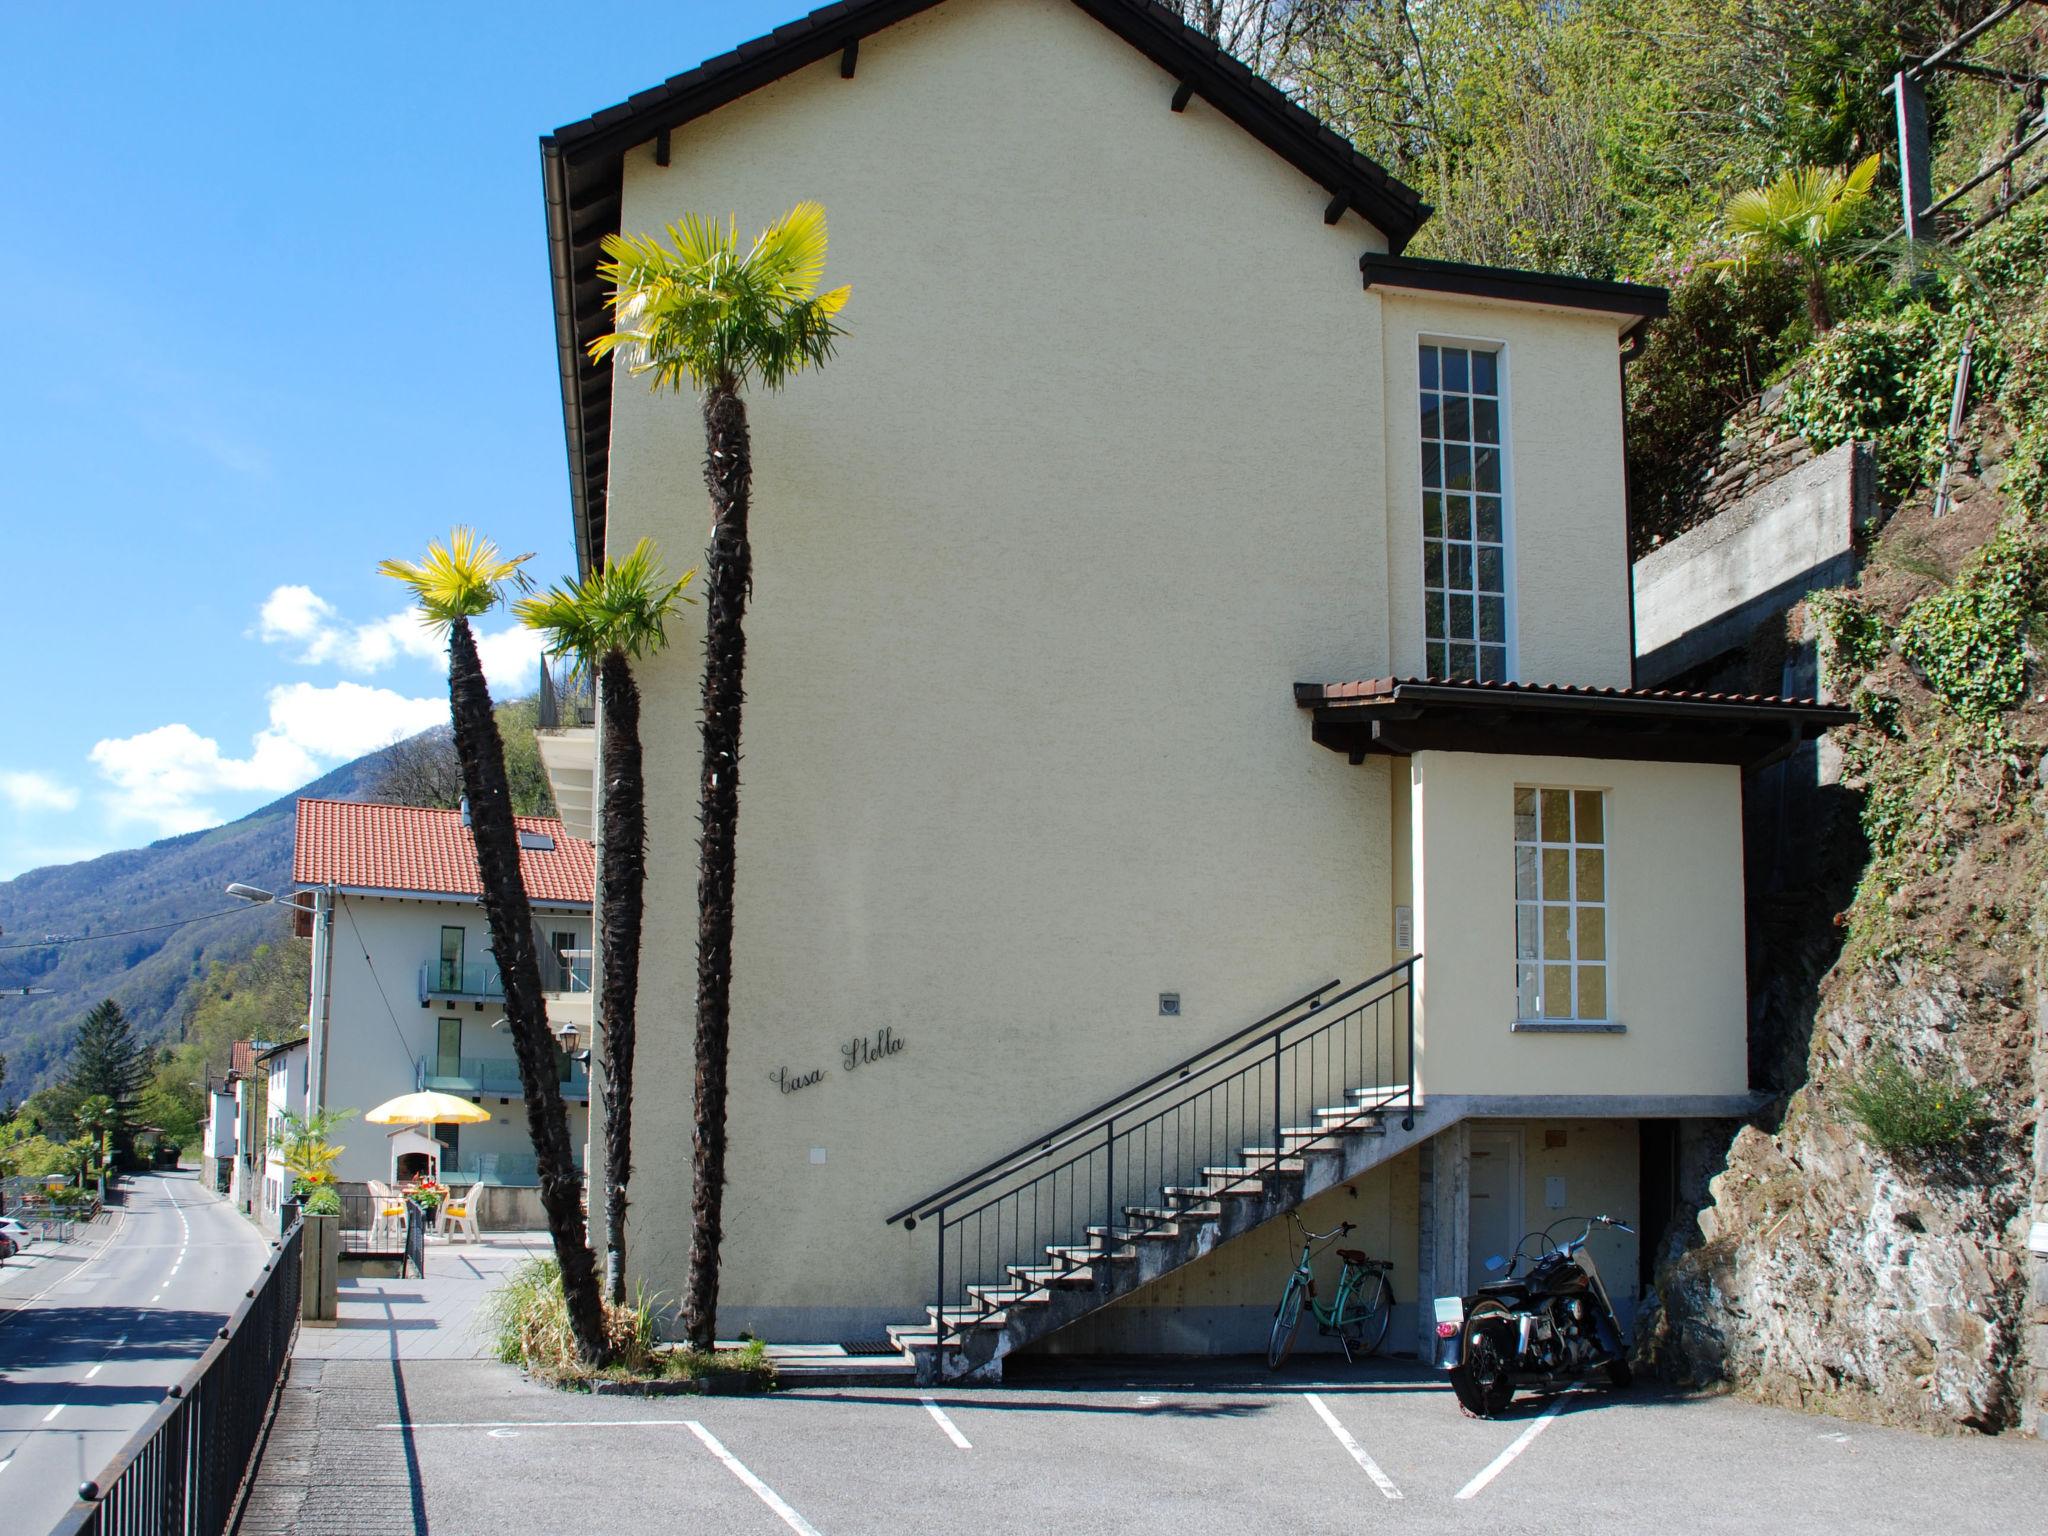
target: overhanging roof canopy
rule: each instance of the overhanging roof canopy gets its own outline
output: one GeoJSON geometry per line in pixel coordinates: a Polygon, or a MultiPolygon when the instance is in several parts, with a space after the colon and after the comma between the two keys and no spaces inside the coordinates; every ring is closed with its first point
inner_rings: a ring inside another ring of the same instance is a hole
{"type": "MultiPolygon", "coordinates": [[[[588,570],[603,549],[610,434],[612,363],[590,361],[588,345],[608,330],[604,286],[597,274],[603,236],[619,231],[622,196],[621,156],[633,146],[656,140],[664,157],[667,132],[810,64],[840,53],[843,73],[852,71],[858,40],[932,7],[943,0],[840,0],[541,139],[556,329],[579,566],[588,570]]],[[[1151,59],[1178,82],[1177,92],[1198,95],[1332,194],[1325,217],[1333,223],[1347,207],[1372,222],[1398,253],[1431,211],[1417,193],[1157,0],[1072,0],[1085,12],[1151,59]]]]}
{"type": "Polygon", "coordinates": [[[1312,712],[1312,736],[1318,744],[1347,754],[1355,764],[1372,752],[1404,756],[1427,750],[1734,764],[1750,770],[1761,767],[1829,729],[1855,720],[1855,711],[1810,700],[1762,696],[1441,680],[1385,678],[1350,682],[1295,684],[1296,705],[1312,712]]]}
{"type": "Polygon", "coordinates": [[[1662,287],[1368,252],[1360,260],[1365,289],[1391,290],[1540,305],[1610,314],[1623,323],[1622,334],[1632,337],[1669,311],[1669,292],[1662,287]]]}

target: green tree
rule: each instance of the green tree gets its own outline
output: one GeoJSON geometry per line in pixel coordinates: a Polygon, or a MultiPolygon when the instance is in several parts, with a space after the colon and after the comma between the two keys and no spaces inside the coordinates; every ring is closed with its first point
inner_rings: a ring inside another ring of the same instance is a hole
{"type": "Polygon", "coordinates": [[[551,653],[570,658],[573,678],[597,675],[603,710],[599,851],[602,886],[598,916],[600,993],[597,1010],[605,1117],[605,1285],[613,1305],[625,1304],[625,1234],[631,1164],[631,1125],[637,992],[645,887],[645,788],[639,724],[640,698],[631,663],[661,650],[667,643],[666,622],[695,571],[668,582],[652,543],[644,538],[622,561],[609,561],[588,575],[515,604],[522,622],[546,635],[551,653]]]}
{"type": "Polygon", "coordinates": [[[108,998],[93,1008],[80,1023],[72,1041],[60,1087],[61,1103],[67,1103],[74,1125],[81,1127],[84,1102],[95,1097],[107,1099],[113,1119],[110,1129],[114,1145],[125,1152],[134,1110],[150,1071],[150,1056],[117,1003],[108,998]]]}
{"type": "Polygon", "coordinates": [[[141,1123],[159,1127],[167,1144],[181,1148],[197,1144],[205,1107],[203,1079],[191,1075],[190,1058],[182,1047],[166,1047],[158,1053],[152,1074],[139,1099],[136,1113],[141,1123]]]}
{"type": "Polygon", "coordinates": [[[1724,264],[1743,268],[1755,260],[1788,258],[1799,266],[1805,280],[1808,317],[1818,333],[1833,324],[1826,292],[1827,267],[1856,231],[1882,158],[1874,153],[1848,170],[1806,165],[1786,172],[1764,185],[1741,192],[1729,201],[1723,217],[1723,229],[1738,252],[1724,264]]]}
{"type": "Polygon", "coordinates": [[[590,1369],[603,1365],[608,1356],[602,1304],[582,1206],[582,1179],[574,1164],[558,1064],[559,1051],[548,1025],[530,907],[520,867],[520,849],[507,779],[503,744],[469,620],[495,608],[526,556],[509,559],[471,529],[457,527],[445,546],[436,541],[420,563],[386,559],[378,569],[411,589],[425,620],[448,637],[451,712],[493,950],[504,987],[506,1013],[526,1100],[529,1136],[534,1147],[541,1200],[563,1280],[569,1319],[578,1353],[590,1369]]]}
{"type": "Polygon", "coordinates": [[[357,1112],[352,1109],[312,1111],[303,1116],[291,1111],[281,1111],[280,1157],[286,1169],[294,1175],[295,1186],[315,1187],[336,1182],[332,1167],[346,1146],[332,1143],[332,1133],[357,1112]]]}
{"type": "Polygon", "coordinates": [[[632,374],[648,376],[654,388],[699,391],[705,435],[705,477],[712,510],[711,542],[703,565],[708,593],[702,686],[698,967],[691,1251],[682,1309],[686,1337],[697,1348],[713,1347],[722,1225],[732,943],[745,642],[744,611],[752,580],[750,535],[751,443],[744,392],[754,382],[772,390],[831,356],[847,288],[819,292],[828,245],[824,208],[805,201],[742,248],[734,220],[722,226],[691,214],[667,229],[668,243],[650,235],[607,235],[600,273],[611,285],[615,330],[591,345],[595,359],[616,352],[632,374]]]}

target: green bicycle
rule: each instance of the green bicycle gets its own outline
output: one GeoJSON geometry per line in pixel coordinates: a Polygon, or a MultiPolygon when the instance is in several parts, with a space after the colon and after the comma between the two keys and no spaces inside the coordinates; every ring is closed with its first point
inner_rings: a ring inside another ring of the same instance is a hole
{"type": "Polygon", "coordinates": [[[1395,1300],[1390,1278],[1391,1262],[1373,1259],[1358,1249],[1336,1249],[1342,1268],[1333,1305],[1326,1308],[1317,1300],[1311,1262],[1330,1244],[1356,1229],[1350,1221],[1325,1234],[1310,1233],[1298,1216],[1290,1211],[1289,1218],[1303,1235],[1302,1254],[1288,1281],[1273,1322],[1267,1355],[1268,1369],[1278,1369],[1292,1351],[1305,1309],[1314,1314],[1321,1335],[1338,1337],[1348,1363],[1377,1352],[1386,1337],[1395,1300]]]}

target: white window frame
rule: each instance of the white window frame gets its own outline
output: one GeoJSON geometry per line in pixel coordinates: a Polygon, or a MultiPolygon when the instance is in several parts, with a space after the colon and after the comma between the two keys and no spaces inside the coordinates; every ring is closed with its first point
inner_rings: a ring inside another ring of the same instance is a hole
{"type": "Polygon", "coordinates": [[[1514,801],[1526,792],[1536,795],[1534,840],[1524,839],[1512,821],[1515,812],[1511,803],[1513,942],[1512,978],[1516,1030],[1589,1030],[1617,1032],[1615,935],[1613,921],[1613,796],[1606,786],[1518,783],[1513,788],[1514,801]],[[1542,1000],[1547,968],[1562,963],[1571,969],[1572,998],[1566,1013],[1546,1013],[1542,1000]],[[1566,910],[1570,957],[1561,962],[1543,955],[1546,909],[1566,910]],[[1566,795],[1571,818],[1566,842],[1544,836],[1542,802],[1545,793],[1566,795]],[[1582,967],[1601,967],[1605,1006],[1598,1015],[1582,1014],[1579,995],[1582,967]],[[1598,900],[1582,900],[1579,853],[1596,849],[1600,856],[1601,894],[1598,900]],[[1581,797],[1595,797],[1600,805],[1600,842],[1580,842],[1581,797]],[[1545,853],[1562,852],[1569,883],[1561,900],[1546,885],[1545,853]],[[1581,957],[1582,912],[1599,912],[1600,956],[1581,957]],[[1524,1005],[1523,970],[1532,966],[1536,972],[1537,1001],[1533,1008],[1524,1005]],[[1525,876],[1524,850],[1532,853],[1536,881],[1532,898],[1525,876]],[[1524,929],[1525,913],[1533,912],[1533,934],[1524,929]],[[1525,954],[1525,945],[1533,937],[1535,954],[1525,954]]]}
{"type": "MultiPolygon", "coordinates": [[[[1427,536],[1423,519],[1423,440],[1420,421],[1420,401],[1424,392],[1421,350],[1424,346],[1489,352],[1495,355],[1501,465],[1504,657],[1505,681],[1520,681],[1516,586],[1517,550],[1513,468],[1517,458],[1512,438],[1512,350],[1506,339],[1419,332],[1414,340],[1414,392],[1407,404],[1416,499],[1407,512],[1416,531],[1416,575],[1426,576],[1427,536]]],[[[1426,581],[1418,581],[1415,591],[1419,594],[1416,628],[1423,674],[1434,675],[1429,665],[1428,598],[1426,581]]]]}

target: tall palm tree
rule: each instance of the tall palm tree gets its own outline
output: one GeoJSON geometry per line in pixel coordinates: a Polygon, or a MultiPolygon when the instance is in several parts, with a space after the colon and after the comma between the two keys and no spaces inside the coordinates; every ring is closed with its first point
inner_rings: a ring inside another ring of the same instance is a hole
{"type": "Polygon", "coordinates": [[[1825,284],[1826,263],[1841,250],[1856,228],[1882,158],[1874,153],[1848,170],[1811,166],[1794,168],[1761,187],[1751,188],[1731,198],[1723,214],[1723,227],[1739,253],[1720,265],[1744,266],[1753,259],[1788,256],[1798,263],[1805,278],[1808,315],[1817,332],[1832,325],[1825,284]]]}
{"type": "Polygon", "coordinates": [[[690,215],[667,228],[667,243],[654,236],[607,235],[600,273],[611,285],[615,331],[591,344],[594,359],[617,351],[631,373],[649,376],[654,387],[700,392],[706,442],[705,476],[713,519],[704,567],[709,588],[702,686],[698,974],[691,1250],[683,1304],[684,1333],[693,1346],[710,1348],[715,1330],[724,1181],[731,961],[745,637],[743,619],[752,576],[749,536],[751,445],[743,391],[753,382],[772,389],[830,357],[847,288],[819,292],[828,242],[823,207],[805,201],[742,248],[733,219],[723,226],[690,215]]]}
{"type": "Polygon", "coordinates": [[[631,1126],[637,987],[644,907],[645,859],[645,800],[638,687],[630,663],[664,648],[667,620],[696,571],[668,582],[652,542],[643,538],[623,561],[609,562],[586,576],[514,604],[522,623],[546,635],[550,652],[571,659],[573,677],[597,676],[603,707],[600,822],[599,1007],[606,1188],[604,1223],[606,1293],[615,1305],[625,1303],[625,1231],[631,1163],[631,1126]]]}
{"type": "Polygon", "coordinates": [[[434,542],[421,562],[383,560],[378,570],[412,589],[424,621],[448,635],[451,715],[487,916],[526,1104],[529,1135],[535,1150],[540,1195],[557,1259],[574,1343],[585,1366],[595,1368],[607,1358],[603,1311],[581,1203],[581,1179],[575,1167],[559,1080],[558,1049],[548,1027],[528,897],[525,892],[501,737],[469,621],[499,604],[503,587],[527,557],[503,558],[493,543],[465,527],[456,527],[445,545],[434,542]]]}

